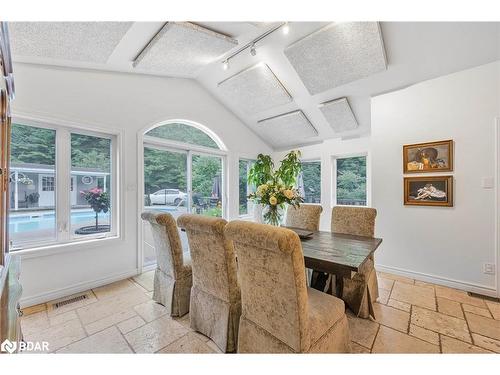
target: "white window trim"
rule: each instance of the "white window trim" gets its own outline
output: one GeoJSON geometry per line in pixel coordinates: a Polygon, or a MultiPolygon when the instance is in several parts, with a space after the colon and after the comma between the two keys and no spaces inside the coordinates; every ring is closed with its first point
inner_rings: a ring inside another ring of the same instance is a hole
{"type": "MultiPolygon", "coordinates": [[[[191,162],[189,159],[195,154],[220,157],[222,164],[222,218],[227,220],[228,216],[228,183],[229,179],[228,156],[227,148],[220,138],[210,129],[198,123],[189,120],[181,119],[173,119],[171,120],[157,122],[144,128],[139,131],[137,139],[137,166],[138,174],[137,179],[138,183],[137,190],[138,206],[137,217],[139,218],[144,210],[144,147],[149,147],[172,152],[185,152],[188,154],[187,170],[187,176],[191,176],[191,162]],[[193,144],[155,137],[147,136],[146,133],[155,128],[174,123],[181,123],[195,127],[210,136],[219,147],[219,149],[201,146],[193,144]]],[[[137,226],[137,259],[138,269],[146,271],[144,264],[144,228],[142,220],[138,219],[137,226]]],[[[192,190],[191,182],[191,178],[187,177],[188,200],[190,199],[192,190]]]]}
{"type": "MultiPolygon", "coordinates": [[[[318,203],[310,203],[313,204],[318,204],[322,205],[324,200],[323,192],[322,188],[323,174],[323,164],[321,158],[313,158],[309,159],[305,159],[301,160],[301,164],[310,163],[316,162],[320,164],[320,187],[319,185],[320,193],[320,202],[318,203]]],[[[307,204],[309,203],[305,203],[303,204],[307,204]]]]}
{"type": "MultiPolygon", "coordinates": [[[[238,178],[238,218],[244,220],[249,220],[254,218],[254,212],[253,208],[255,205],[254,203],[247,199],[247,214],[239,214],[240,201],[239,200],[239,177],[240,179],[239,172],[239,165],[240,161],[251,162],[255,163],[257,159],[254,159],[246,157],[240,157],[236,160],[238,161],[237,168],[238,174],[237,172],[238,178]],[[251,210],[248,209],[249,203],[249,202],[253,205],[251,210]]],[[[249,184],[247,179],[247,193],[249,184]]]]}
{"type": "Polygon", "coordinates": [[[11,249],[13,253],[21,255],[31,254],[35,257],[56,252],[72,251],[76,246],[67,247],[67,245],[74,245],[98,242],[105,239],[121,239],[121,229],[124,219],[122,210],[123,200],[120,189],[122,185],[122,172],[121,154],[123,137],[122,131],[92,126],[85,126],[75,122],[41,116],[34,116],[13,113],[12,123],[52,130],[56,130],[56,156],[55,175],[56,179],[55,194],[55,239],[27,241],[11,249]],[[76,237],[71,235],[69,228],[71,228],[71,193],[68,182],[71,177],[71,133],[93,136],[111,139],[111,177],[111,184],[110,188],[112,192],[111,201],[111,227],[112,231],[83,237],[76,237]],[[56,192],[67,190],[65,195],[56,192]]]}
{"type": "Polygon", "coordinates": [[[332,173],[331,180],[332,180],[331,187],[331,204],[332,208],[337,205],[337,159],[342,159],[354,157],[366,157],[366,206],[362,206],[342,205],[348,207],[371,207],[372,204],[371,199],[371,160],[369,152],[359,152],[355,153],[340,154],[331,156],[332,173]]]}

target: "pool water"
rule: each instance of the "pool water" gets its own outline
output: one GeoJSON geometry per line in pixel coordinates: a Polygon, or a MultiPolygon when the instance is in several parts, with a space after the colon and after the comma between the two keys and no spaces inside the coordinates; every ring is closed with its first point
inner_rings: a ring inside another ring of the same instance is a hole
{"type": "MultiPolygon", "coordinates": [[[[55,211],[48,211],[46,212],[32,212],[24,214],[16,213],[9,216],[9,232],[12,234],[43,230],[53,231],[55,228],[55,211]]],[[[71,225],[91,225],[95,223],[95,213],[91,210],[79,210],[71,213],[71,225]]],[[[177,207],[169,206],[151,206],[144,209],[148,210],[163,211],[169,212],[178,211],[177,207]]],[[[110,214],[109,212],[105,214],[101,212],[98,216],[99,223],[104,224],[110,224],[110,214]]]]}
{"type": "MultiPolygon", "coordinates": [[[[11,215],[9,218],[9,229],[10,233],[20,233],[39,230],[55,230],[55,212],[37,213],[34,212],[26,215],[11,215]]],[[[71,225],[80,224],[91,224],[95,223],[95,213],[91,210],[87,211],[79,211],[71,213],[71,225]]],[[[98,216],[99,221],[105,224],[109,224],[110,213],[100,213],[98,216]]]]}

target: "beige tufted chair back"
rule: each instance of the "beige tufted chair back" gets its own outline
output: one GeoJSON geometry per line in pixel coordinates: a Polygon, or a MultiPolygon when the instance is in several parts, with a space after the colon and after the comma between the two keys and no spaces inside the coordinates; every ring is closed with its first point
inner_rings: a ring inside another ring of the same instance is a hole
{"type": "Polygon", "coordinates": [[[238,266],[241,286],[242,314],[240,324],[240,335],[245,334],[251,335],[251,330],[242,332],[242,324],[247,327],[251,324],[257,330],[264,330],[271,335],[297,352],[306,351],[310,343],[310,336],[308,322],[308,298],[305,277],[305,270],[301,244],[298,235],[289,229],[242,221],[232,221],[226,227],[226,235],[234,244],[238,259],[238,266]]]}
{"type": "Polygon", "coordinates": [[[168,213],[161,213],[150,211],[146,211],[141,214],[141,218],[150,223],[152,232],[157,260],[157,267],[164,273],[174,279],[182,278],[185,271],[183,265],[183,253],[182,246],[176,222],[172,215],[168,213]]]}
{"type": "Polygon", "coordinates": [[[370,237],[374,237],[375,225],[375,219],[377,214],[377,210],[373,208],[361,207],[335,206],[332,210],[331,231],[337,233],[363,236],[370,237]]]}
{"type": "Polygon", "coordinates": [[[226,239],[224,232],[227,221],[221,218],[209,217],[199,215],[185,214],[180,216],[177,221],[180,228],[185,229],[188,237],[190,251],[191,255],[193,278],[193,286],[198,288],[226,302],[231,302],[234,300],[239,300],[239,288],[237,278],[236,256],[232,242],[226,239]]]}
{"type": "Polygon", "coordinates": [[[298,228],[306,230],[315,231],[319,231],[320,220],[320,216],[323,210],[322,205],[310,204],[302,204],[301,206],[296,208],[291,206],[287,209],[286,220],[286,226],[298,228]]]}

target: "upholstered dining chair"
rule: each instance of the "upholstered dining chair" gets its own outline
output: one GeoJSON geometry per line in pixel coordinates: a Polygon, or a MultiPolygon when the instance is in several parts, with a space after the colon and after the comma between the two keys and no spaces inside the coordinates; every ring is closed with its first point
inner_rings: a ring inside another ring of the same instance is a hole
{"type": "Polygon", "coordinates": [[[191,292],[190,313],[190,322],[191,328],[211,338],[220,349],[225,352],[235,352],[237,347],[239,320],[241,312],[241,304],[240,289],[237,274],[236,256],[232,242],[226,239],[224,229],[227,223],[224,219],[197,215],[183,214],[177,220],[179,227],[186,230],[191,254],[193,271],[193,284],[191,292]]]}
{"type": "MultiPolygon", "coordinates": [[[[319,231],[320,221],[320,217],[323,210],[322,205],[312,204],[303,204],[298,207],[289,206],[287,210],[285,224],[288,227],[293,227],[305,230],[315,231],[319,231]]],[[[311,269],[306,269],[307,282],[309,286],[312,278],[318,272],[311,269]]]]}
{"type": "Polygon", "coordinates": [[[290,206],[287,210],[286,216],[285,225],[289,227],[293,227],[313,231],[318,231],[320,223],[320,216],[323,210],[322,205],[310,204],[303,204],[298,207],[290,206]]]}
{"type": "Polygon", "coordinates": [[[238,268],[241,286],[242,312],[239,328],[238,353],[318,353],[349,352],[350,348],[349,330],[344,303],[336,297],[306,287],[304,261],[300,239],[297,234],[289,229],[242,221],[232,221],[226,227],[225,232],[228,239],[233,241],[238,259],[238,268]]]}
{"type": "Polygon", "coordinates": [[[170,312],[170,316],[182,316],[189,312],[190,294],[192,283],[191,261],[189,256],[184,257],[183,250],[176,222],[172,215],[168,213],[161,213],[150,211],[146,211],[141,214],[141,218],[150,223],[154,244],[157,262],[157,266],[154,276],[154,281],[153,300],[165,306],[170,312]]]}
{"type": "MultiPolygon", "coordinates": [[[[374,266],[374,259],[372,254],[362,267],[363,268],[350,279],[344,278],[343,285],[342,298],[350,308],[358,317],[367,318],[371,315],[374,316],[373,307],[373,303],[379,297],[377,276],[374,266]]],[[[375,223],[377,212],[375,208],[358,207],[336,206],[332,208],[331,232],[338,233],[370,237],[374,237],[375,223]]]]}

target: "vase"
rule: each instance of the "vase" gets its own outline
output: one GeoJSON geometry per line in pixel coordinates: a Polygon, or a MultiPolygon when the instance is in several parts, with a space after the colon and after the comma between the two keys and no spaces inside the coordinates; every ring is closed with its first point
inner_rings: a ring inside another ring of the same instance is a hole
{"type": "Polygon", "coordinates": [[[281,226],[283,219],[285,211],[285,208],[280,206],[281,205],[268,205],[263,208],[262,213],[262,218],[264,223],[275,226],[281,226]]]}

